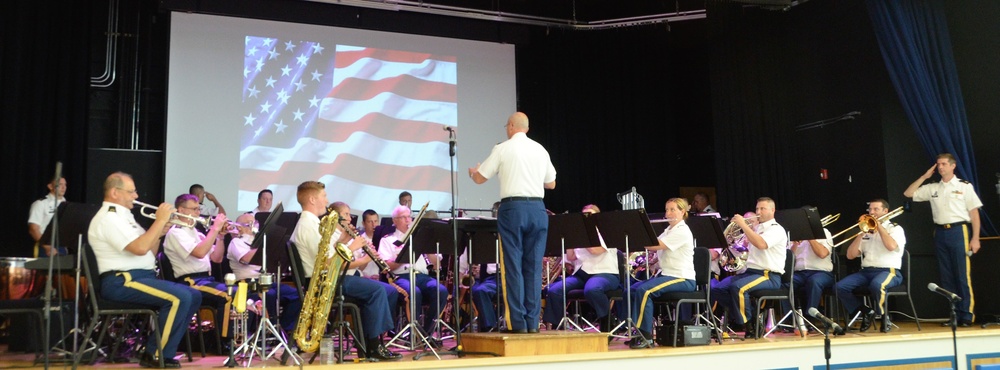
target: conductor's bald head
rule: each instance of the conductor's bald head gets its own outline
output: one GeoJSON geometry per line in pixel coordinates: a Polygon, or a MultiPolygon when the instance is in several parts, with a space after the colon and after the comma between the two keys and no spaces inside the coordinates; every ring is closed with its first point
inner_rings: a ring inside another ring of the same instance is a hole
{"type": "Polygon", "coordinates": [[[527,116],[522,112],[516,112],[509,117],[506,126],[508,138],[512,137],[515,133],[524,133],[528,132],[529,128],[529,121],[527,116]]]}

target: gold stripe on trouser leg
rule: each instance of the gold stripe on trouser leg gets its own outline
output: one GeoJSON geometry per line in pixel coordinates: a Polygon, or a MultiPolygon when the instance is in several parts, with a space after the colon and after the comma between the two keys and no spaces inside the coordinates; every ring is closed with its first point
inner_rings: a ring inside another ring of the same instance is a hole
{"type": "Polygon", "coordinates": [[[191,287],[201,292],[221,297],[227,300],[222,314],[221,337],[228,337],[229,316],[232,302],[230,296],[225,292],[223,292],[211,287],[196,285],[195,281],[189,277],[184,279],[191,287]]]}
{"type": "Polygon", "coordinates": [[[668,286],[684,281],[684,279],[673,279],[675,280],[670,280],[658,285],[647,291],[645,293],[642,298],[638,317],[636,321],[636,327],[642,326],[641,325],[644,314],[645,307],[651,293],[658,291],[668,286]]]}
{"type": "Polygon", "coordinates": [[[508,302],[507,291],[508,289],[506,285],[507,280],[506,277],[506,271],[504,261],[504,257],[502,245],[502,240],[498,234],[499,253],[499,257],[498,261],[500,273],[500,278],[501,290],[504,303],[504,320],[507,326],[507,330],[512,330],[511,314],[508,302]]]}
{"type": "Polygon", "coordinates": [[[759,278],[752,281],[748,284],[742,287],[739,291],[739,308],[739,312],[742,318],[744,323],[748,322],[748,318],[746,317],[745,308],[746,307],[745,296],[746,291],[758,285],[764,281],[769,280],[769,271],[765,270],[763,275],[759,278]]]}
{"type": "MultiPolygon", "coordinates": [[[[153,296],[171,302],[171,307],[168,313],[167,318],[161,330],[161,336],[160,345],[161,347],[167,343],[171,334],[172,325],[175,319],[180,301],[179,298],[169,293],[148,285],[132,281],[130,273],[126,272],[118,273],[125,278],[124,286],[153,296]]],[[[161,348],[157,348],[155,352],[155,356],[159,357],[161,348]]]]}
{"type": "Polygon", "coordinates": [[[888,314],[885,309],[886,289],[887,284],[893,279],[896,275],[897,270],[894,268],[890,268],[889,273],[884,281],[880,285],[880,294],[878,302],[878,306],[881,311],[882,315],[888,314]]]}
{"type": "Polygon", "coordinates": [[[971,268],[970,259],[967,253],[970,251],[969,242],[969,232],[968,225],[963,225],[963,230],[964,250],[966,251],[965,264],[965,271],[969,294],[969,305],[968,310],[971,315],[971,322],[975,321],[974,307],[975,303],[974,298],[973,289],[971,281],[971,268]]]}

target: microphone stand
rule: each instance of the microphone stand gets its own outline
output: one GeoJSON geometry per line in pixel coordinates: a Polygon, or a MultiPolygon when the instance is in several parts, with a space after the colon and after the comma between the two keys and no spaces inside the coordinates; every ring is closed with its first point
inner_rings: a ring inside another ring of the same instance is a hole
{"type": "Polygon", "coordinates": [[[950,317],[949,319],[952,333],[953,349],[953,353],[954,363],[957,369],[958,364],[957,345],[957,318],[955,302],[949,299],[950,309],[950,317]]]}
{"type": "Polygon", "coordinates": [[[823,331],[824,339],[824,353],[825,357],[826,369],[828,370],[830,369],[831,347],[830,333],[831,325],[828,323],[824,322],[824,327],[823,331]]]}

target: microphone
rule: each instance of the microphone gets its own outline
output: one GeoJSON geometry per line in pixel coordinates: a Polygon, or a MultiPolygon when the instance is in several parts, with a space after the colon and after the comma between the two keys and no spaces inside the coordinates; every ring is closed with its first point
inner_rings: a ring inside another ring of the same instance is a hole
{"type": "Polygon", "coordinates": [[[444,126],[444,128],[443,129],[450,132],[454,132],[456,130],[453,127],[449,126],[444,126]]]}
{"type": "Polygon", "coordinates": [[[928,289],[944,296],[952,302],[959,302],[963,299],[956,294],[942,288],[934,283],[928,283],[928,289]]]}
{"type": "Polygon", "coordinates": [[[232,294],[232,289],[235,283],[236,279],[236,277],[234,273],[227,273],[224,277],[225,284],[227,287],[227,294],[231,296],[232,294]]]}
{"type": "Polygon", "coordinates": [[[808,311],[809,315],[822,321],[832,329],[835,335],[844,335],[844,330],[837,323],[824,315],[818,311],[815,307],[811,307],[808,311]]]}

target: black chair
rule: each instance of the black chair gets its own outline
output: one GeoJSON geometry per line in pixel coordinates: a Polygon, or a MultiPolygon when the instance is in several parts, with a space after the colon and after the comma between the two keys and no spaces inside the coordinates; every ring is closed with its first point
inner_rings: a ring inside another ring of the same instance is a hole
{"type": "MultiPolygon", "coordinates": [[[[629,271],[625,265],[626,259],[622,251],[618,250],[616,254],[619,272],[619,279],[620,283],[618,287],[604,292],[611,304],[609,310],[608,316],[605,318],[604,327],[611,330],[611,318],[615,311],[614,306],[615,302],[623,303],[625,297],[623,287],[629,283],[629,271]]],[[[574,289],[566,292],[566,298],[567,304],[572,303],[577,317],[581,318],[588,325],[583,328],[584,332],[590,328],[594,328],[594,325],[581,316],[580,304],[587,301],[584,295],[584,289],[574,289]]]]}
{"type": "MultiPolygon", "coordinates": [[[[39,330],[44,330],[45,326],[44,321],[44,309],[45,301],[41,299],[20,299],[16,300],[4,300],[0,301],[0,315],[8,316],[27,315],[37,319],[39,330]]],[[[47,344],[43,343],[44,339],[44,334],[40,332],[34,335],[37,341],[35,364],[38,363],[48,352],[47,344]]],[[[4,321],[0,318],[0,322],[4,321]]]]}
{"type": "MultiPolygon", "coordinates": [[[[786,319],[795,315],[794,298],[794,286],[793,281],[795,258],[794,254],[790,249],[786,251],[784,272],[781,276],[781,284],[789,287],[785,288],[756,290],[750,293],[750,298],[754,305],[754,309],[759,311],[763,303],[770,301],[789,301],[793,310],[785,314],[782,320],[774,327],[777,327],[786,319]]],[[[761,337],[762,324],[763,318],[763,312],[758,312],[754,318],[755,322],[754,329],[753,338],[757,338],[761,337]]],[[[763,336],[770,334],[770,331],[763,336]]]]}
{"type": "MultiPolygon", "coordinates": [[[[660,304],[668,306],[674,312],[679,312],[679,308],[681,304],[692,304],[701,305],[705,308],[703,318],[707,320],[716,332],[720,345],[722,344],[722,333],[719,327],[714,324],[710,295],[711,285],[711,251],[707,248],[694,248],[694,259],[696,291],[690,292],[668,292],[653,300],[654,304],[660,304]]],[[[682,329],[682,325],[679,325],[680,318],[675,316],[675,321],[672,346],[677,347],[678,336],[682,329]]]]}
{"type": "MultiPolygon", "coordinates": [[[[302,300],[305,301],[308,287],[304,285],[306,278],[300,255],[295,243],[290,241],[287,244],[288,255],[293,277],[294,284],[302,300]]],[[[351,314],[353,328],[355,336],[354,340],[358,344],[357,348],[364,348],[365,338],[361,318],[361,311],[358,305],[349,298],[345,297],[343,303],[344,314],[351,314]]],[[[337,304],[332,304],[331,311],[329,318],[333,318],[338,308],[337,304]]],[[[318,352],[310,359],[310,364],[314,361],[318,352]]],[[[343,340],[340,344],[343,345],[343,340]]]]}
{"type": "MultiPolygon", "coordinates": [[[[903,274],[903,282],[896,286],[886,290],[885,307],[882,307],[885,314],[889,315],[889,297],[898,296],[905,296],[908,300],[916,323],[919,331],[921,331],[920,320],[916,311],[910,291],[911,286],[910,263],[910,255],[908,250],[904,249],[900,272],[903,274]]],[[[871,296],[870,292],[866,286],[862,286],[852,291],[852,293],[858,296],[867,298],[871,296]]]]}
{"type": "MultiPolygon", "coordinates": [[[[81,247],[83,269],[87,280],[88,298],[91,310],[91,317],[83,338],[90,338],[100,324],[101,328],[96,344],[101,345],[110,325],[111,319],[116,316],[141,315],[148,320],[158,348],[156,352],[162,354],[158,357],[160,369],[164,367],[164,359],[162,355],[163,344],[161,338],[157,320],[158,316],[156,310],[150,306],[126,302],[114,301],[103,299],[100,294],[101,285],[96,257],[89,245],[85,244],[81,247]]],[[[74,356],[72,369],[76,369],[85,353],[81,351],[74,356]]],[[[96,360],[97,350],[91,351],[91,356],[87,363],[92,365],[96,360]]],[[[112,358],[117,352],[117,342],[112,352],[112,358]]],[[[123,339],[119,336],[115,339],[119,342],[123,339]]]]}
{"type": "MultiPolygon", "coordinates": [[[[200,344],[201,358],[206,357],[206,350],[204,334],[205,330],[201,316],[201,310],[207,310],[211,311],[213,319],[216,324],[211,330],[214,334],[216,344],[216,348],[221,352],[219,353],[225,355],[228,353],[222,353],[221,335],[218,322],[219,316],[216,307],[209,305],[203,304],[196,313],[197,328],[200,344]]],[[[186,285],[189,283],[182,281],[178,281],[175,277],[171,262],[164,252],[157,254],[157,262],[159,267],[160,279],[186,285]]],[[[190,361],[191,355],[189,350],[188,356],[190,361]]]]}

